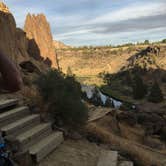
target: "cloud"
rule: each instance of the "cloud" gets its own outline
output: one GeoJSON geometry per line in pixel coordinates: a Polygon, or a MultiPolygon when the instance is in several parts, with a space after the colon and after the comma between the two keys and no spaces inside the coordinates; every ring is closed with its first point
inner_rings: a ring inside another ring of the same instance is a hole
{"type": "Polygon", "coordinates": [[[118,44],[122,42],[128,42],[145,39],[149,39],[154,40],[164,38],[166,38],[166,31],[164,34],[164,30],[166,26],[166,0],[123,0],[72,0],[68,1],[64,0],[50,0],[46,1],[36,0],[4,0],[7,4],[14,15],[18,26],[23,27],[26,15],[28,12],[33,13],[44,13],[47,17],[50,23],[54,38],[62,41],[68,44],[74,45],[105,44],[111,43],[118,44]]]}
{"type": "Polygon", "coordinates": [[[162,15],[151,16],[140,18],[117,22],[111,23],[102,24],[100,29],[99,30],[95,30],[95,29],[91,32],[96,33],[115,33],[124,32],[146,30],[159,28],[166,27],[166,13],[162,15]]]}
{"type": "Polygon", "coordinates": [[[109,12],[101,16],[95,18],[91,23],[100,23],[113,22],[117,22],[127,20],[134,19],[151,16],[160,15],[165,14],[166,12],[166,3],[164,2],[153,3],[149,2],[144,2],[143,4],[141,3],[137,4],[137,3],[132,4],[126,7],[122,8],[118,10],[109,12]]]}
{"type": "MultiPolygon", "coordinates": [[[[157,30],[159,38],[161,38],[160,32],[161,29],[166,27],[166,3],[163,1],[157,3],[152,2],[144,3],[144,7],[142,3],[136,3],[132,4],[127,7],[123,7],[107,13],[108,14],[103,14],[87,21],[83,19],[82,18],[81,23],[76,21],[74,27],[72,28],[71,29],[69,25],[69,32],[65,33],[57,34],[57,38],[61,40],[67,41],[72,40],[72,41],[76,40],[83,41],[80,43],[85,43],[85,41],[88,43],[93,40],[93,43],[97,43],[95,39],[106,40],[104,41],[108,42],[108,38],[107,38],[109,35],[110,40],[114,40],[116,42],[118,41],[114,38],[112,38],[112,35],[117,37],[122,40],[123,36],[129,40],[127,41],[133,41],[133,38],[137,38],[138,40],[142,40],[141,39],[138,35],[138,34],[142,34],[143,31],[147,39],[152,39],[153,36],[155,40],[157,35],[157,33],[155,36],[149,33],[151,32],[155,33],[157,30]],[[132,33],[135,37],[130,36],[128,37],[124,34],[128,34],[132,33]],[[149,36],[146,35],[147,32],[149,36]],[[78,25],[76,24],[79,23],[78,25]],[[88,42],[87,40],[88,37],[88,42]]],[[[161,34],[166,37],[166,33],[165,36],[162,31],[161,34]]],[[[142,35],[143,39],[145,38],[142,35]]]]}

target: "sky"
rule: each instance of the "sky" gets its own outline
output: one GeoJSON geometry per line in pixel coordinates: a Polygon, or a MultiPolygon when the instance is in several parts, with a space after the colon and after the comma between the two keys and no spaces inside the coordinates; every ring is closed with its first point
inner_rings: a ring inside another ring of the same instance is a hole
{"type": "Polygon", "coordinates": [[[93,45],[116,45],[126,43],[137,42],[141,42],[145,40],[156,41],[166,38],[166,0],[3,0],[10,9],[14,16],[16,20],[17,26],[22,28],[24,24],[27,13],[34,13],[32,14],[44,13],[49,21],[54,39],[64,42],[66,44],[74,46],[93,45]]]}

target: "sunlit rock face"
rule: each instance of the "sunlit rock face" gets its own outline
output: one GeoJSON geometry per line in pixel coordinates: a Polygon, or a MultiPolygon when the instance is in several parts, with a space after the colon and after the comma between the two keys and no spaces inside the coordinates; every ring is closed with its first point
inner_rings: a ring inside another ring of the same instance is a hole
{"type": "Polygon", "coordinates": [[[0,2],[0,11],[8,13],[10,12],[8,7],[2,2],[0,2]]]}
{"type": "Polygon", "coordinates": [[[53,38],[51,32],[50,26],[44,14],[33,15],[29,14],[28,14],[26,18],[24,29],[29,40],[29,47],[36,55],[36,51],[44,60],[49,58],[52,64],[52,67],[57,67],[56,59],[55,54],[55,49],[53,43],[53,38]]]}
{"type": "Polygon", "coordinates": [[[13,91],[19,90],[22,86],[22,78],[24,81],[24,77],[32,84],[31,77],[36,74],[39,74],[39,71],[43,71],[43,72],[49,68],[49,66],[44,63],[46,61],[38,61],[33,58],[31,54],[30,55],[28,51],[29,45],[29,41],[26,36],[26,34],[21,28],[17,28],[15,20],[12,14],[4,3],[0,3],[0,89],[4,89],[4,88],[8,90],[13,91]],[[29,68],[29,63],[33,66],[33,73],[29,68]],[[25,70],[25,65],[21,65],[26,63],[25,62],[28,62],[28,71],[27,68],[27,63],[26,64],[26,68],[25,70]]]}
{"type": "Polygon", "coordinates": [[[28,59],[29,56],[27,52],[28,42],[28,41],[26,38],[25,32],[22,30],[16,27],[16,23],[14,18],[7,7],[2,3],[0,3],[0,31],[1,29],[0,38],[0,51],[11,58],[14,61],[18,64],[26,59],[28,59]]]}

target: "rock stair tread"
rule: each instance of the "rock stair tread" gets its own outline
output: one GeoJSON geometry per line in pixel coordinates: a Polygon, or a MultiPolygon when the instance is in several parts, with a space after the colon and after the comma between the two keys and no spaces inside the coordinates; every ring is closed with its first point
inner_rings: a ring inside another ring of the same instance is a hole
{"type": "Polygon", "coordinates": [[[29,148],[30,154],[33,155],[40,151],[41,149],[42,151],[42,148],[46,147],[44,146],[50,143],[52,141],[57,137],[60,136],[58,135],[63,133],[61,132],[53,132],[53,133],[42,139],[41,141],[34,145],[29,148]]]}
{"type": "Polygon", "coordinates": [[[13,114],[14,116],[14,114],[19,112],[23,110],[23,109],[27,109],[28,111],[28,107],[26,106],[21,106],[23,107],[19,107],[5,112],[0,114],[0,120],[3,119],[3,118],[13,114]]]}
{"type": "Polygon", "coordinates": [[[117,151],[113,151],[103,150],[102,149],[101,154],[99,158],[99,160],[97,166],[111,166],[109,165],[113,166],[117,166],[118,158],[118,152],[117,151]]]}
{"type": "Polygon", "coordinates": [[[28,138],[29,138],[35,134],[39,132],[43,129],[47,127],[51,126],[51,123],[42,123],[38,125],[23,133],[17,136],[16,139],[17,140],[21,142],[28,138]]]}
{"type": "Polygon", "coordinates": [[[39,117],[39,115],[37,114],[32,114],[34,115],[30,115],[20,119],[15,122],[11,123],[10,124],[5,126],[1,128],[1,131],[4,131],[9,130],[22,124],[23,123],[28,121],[37,117],[39,117]]]}
{"type": "Polygon", "coordinates": [[[18,100],[19,99],[5,99],[7,100],[3,99],[1,100],[0,101],[0,109],[2,109],[9,106],[17,104],[18,100]]]}
{"type": "Polygon", "coordinates": [[[26,149],[28,150],[30,155],[35,155],[37,162],[46,156],[53,150],[62,143],[64,139],[63,137],[63,133],[59,131],[55,132],[53,132],[51,127],[51,123],[47,122],[48,123],[41,123],[40,120],[40,115],[38,114],[32,114],[29,112],[29,108],[26,106],[17,106],[17,105],[19,101],[18,99],[11,99],[3,100],[5,99],[1,100],[0,101],[0,109],[3,110],[4,108],[8,108],[11,106],[15,106],[15,108],[9,109],[5,112],[1,112],[0,115],[0,123],[6,122],[6,124],[2,125],[1,130],[2,133],[4,133],[4,136],[12,135],[16,138],[13,138],[18,141],[22,147],[24,149],[28,148],[26,149]],[[28,127],[27,123],[30,123],[30,126],[28,127]]]}

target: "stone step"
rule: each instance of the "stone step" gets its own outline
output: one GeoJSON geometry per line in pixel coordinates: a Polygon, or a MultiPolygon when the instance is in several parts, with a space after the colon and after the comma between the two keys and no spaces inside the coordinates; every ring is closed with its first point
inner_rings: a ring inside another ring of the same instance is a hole
{"type": "Polygon", "coordinates": [[[30,113],[28,107],[24,106],[23,107],[19,107],[8,111],[0,114],[0,127],[1,127],[8,124],[13,122],[21,118],[26,116],[30,113]]]}
{"type": "Polygon", "coordinates": [[[97,165],[98,166],[117,166],[118,158],[118,153],[119,152],[115,151],[102,150],[100,155],[99,158],[97,165]]]}
{"type": "Polygon", "coordinates": [[[133,163],[134,162],[128,161],[122,161],[120,162],[119,162],[118,166],[134,166],[133,163]]]}
{"type": "Polygon", "coordinates": [[[51,125],[51,123],[42,123],[40,124],[35,126],[27,131],[24,132],[20,134],[16,137],[16,139],[18,142],[22,151],[26,149],[42,139],[43,138],[50,134],[51,134],[52,130],[51,125]]]}
{"type": "Polygon", "coordinates": [[[57,147],[64,141],[63,134],[62,132],[53,132],[52,134],[47,136],[47,137],[44,138],[39,142],[35,145],[31,147],[30,148],[29,150],[30,154],[35,161],[38,162],[40,161],[45,157],[57,147]]]}
{"type": "Polygon", "coordinates": [[[16,135],[26,130],[31,127],[36,125],[40,123],[40,115],[36,114],[32,114],[34,115],[30,115],[16,121],[5,126],[1,128],[1,131],[3,136],[16,135]]]}
{"type": "Polygon", "coordinates": [[[5,99],[1,100],[0,101],[0,109],[2,109],[13,106],[18,104],[18,99],[9,99],[3,100],[5,99]]]}

